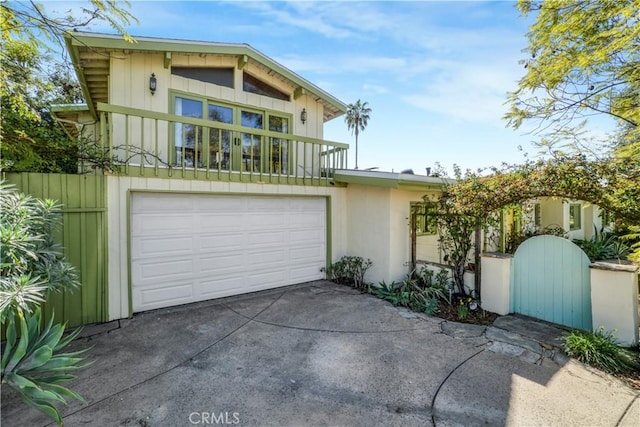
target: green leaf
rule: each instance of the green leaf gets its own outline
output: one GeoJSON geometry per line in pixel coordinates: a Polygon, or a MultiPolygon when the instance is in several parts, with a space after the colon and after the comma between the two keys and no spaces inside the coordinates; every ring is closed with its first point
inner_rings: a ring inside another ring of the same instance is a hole
{"type": "Polygon", "coordinates": [[[15,388],[21,389],[32,388],[37,388],[37,385],[32,381],[22,376],[12,372],[4,377],[4,382],[9,385],[15,388]]]}
{"type": "Polygon", "coordinates": [[[6,333],[7,339],[3,353],[1,362],[2,370],[3,375],[6,367],[16,341],[17,333],[16,334],[15,316],[11,315],[8,320],[6,329],[6,333]]]}
{"type": "Polygon", "coordinates": [[[49,391],[57,394],[60,396],[64,396],[75,399],[85,404],[85,399],[77,393],[65,387],[52,383],[44,383],[46,384],[41,384],[42,388],[49,391]]]}
{"type": "Polygon", "coordinates": [[[27,326],[24,317],[21,312],[17,314],[20,320],[21,329],[21,333],[20,340],[15,350],[7,364],[5,370],[5,374],[12,371],[15,367],[22,359],[25,355],[29,340],[27,332],[27,326]]]}
{"type": "Polygon", "coordinates": [[[57,375],[46,377],[39,378],[39,382],[42,383],[53,384],[57,384],[67,382],[72,380],[76,378],[76,376],[67,374],[60,374],[62,375],[57,375]]]}
{"type": "Polygon", "coordinates": [[[49,416],[51,418],[59,425],[63,425],[63,421],[56,407],[47,401],[43,400],[36,400],[29,398],[22,397],[24,401],[29,405],[49,416]]]}
{"type": "Polygon", "coordinates": [[[30,370],[41,366],[48,362],[52,358],[53,352],[51,348],[47,346],[44,346],[37,349],[30,355],[21,363],[19,365],[20,372],[23,373],[30,370]]]}
{"type": "Polygon", "coordinates": [[[74,364],[81,362],[84,358],[68,357],[61,357],[60,355],[56,355],[51,358],[48,362],[41,366],[36,368],[32,369],[32,372],[62,371],[67,370],[76,370],[81,368],[84,366],[78,366],[74,364]]]}

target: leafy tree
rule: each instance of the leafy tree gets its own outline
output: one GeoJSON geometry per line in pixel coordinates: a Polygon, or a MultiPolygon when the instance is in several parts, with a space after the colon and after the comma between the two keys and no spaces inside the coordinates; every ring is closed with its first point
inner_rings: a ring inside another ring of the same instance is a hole
{"type": "Polygon", "coordinates": [[[42,329],[40,305],[49,293],[76,288],[80,285],[75,270],[63,257],[60,245],[55,243],[52,234],[60,224],[60,206],[49,200],[41,200],[16,192],[0,181],[0,244],[2,248],[0,255],[0,322],[5,329],[7,339],[3,346],[0,373],[1,383],[14,389],[25,402],[48,415],[62,425],[61,417],[52,402],[66,403],[65,396],[81,400],[80,396],[60,384],[75,378],[66,371],[78,369],[82,352],[64,353],[59,352],[78,336],[80,329],[62,339],[65,326],[58,324],[53,324],[53,315],[42,329]]]}
{"type": "MultiPolygon", "coordinates": [[[[65,52],[63,37],[65,33],[73,34],[73,30],[86,27],[97,21],[107,22],[127,40],[133,41],[124,28],[135,18],[115,0],[90,0],[80,11],[80,16],[75,16],[70,12],[58,17],[48,15],[42,5],[34,2],[0,2],[0,30],[2,34],[2,47],[0,51],[0,96],[2,100],[2,121],[0,131],[0,141],[2,145],[2,160],[0,166],[3,170],[77,173],[78,141],[72,141],[53,120],[48,107],[55,103],[74,103],[82,100],[81,91],[66,60],[57,63],[53,60],[54,48],[57,44],[65,52]]],[[[124,7],[128,7],[128,2],[123,2],[124,7]]]]}
{"type": "Polygon", "coordinates": [[[347,112],[345,117],[345,121],[349,130],[351,130],[355,135],[356,150],[355,169],[358,169],[358,137],[360,132],[364,131],[368,124],[369,116],[371,113],[371,108],[368,107],[368,102],[362,103],[359,99],[354,103],[347,105],[347,112]]]}
{"type": "MultiPolygon", "coordinates": [[[[535,21],[528,34],[528,58],[524,63],[526,72],[519,82],[519,88],[508,96],[511,108],[506,117],[512,127],[519,128],[525,121],[538,123],[537,132],[543,135],[541,142],[555,156],[547,172],[554,172],[562,193],[576,194],[578,199],[585,199],[567,188],[575,179],[582,181],[576,188],[585,188],[586,180],[591,180],[592,191],[586,191],[587,199],[611,211],[624,221],[629,230],[637,230],[640,223],[640,100],[640,6],[637,0],[591,0],[571,1],[549,0],[518,0],[518,7],[524,16],[535,14],[535,21]],[[583,129],[594,117],[610,117],[617,123],[617,132],[612,138],[598,142],[586,139],[583,129]],[[569,159],[561,153],[568,148],[574,152],[595,154],[593,161],[571,155],[569,159]]],[[[632,258],[640,259],[640,247],[632,245],[636,250],[632,258]]]]}
{"type": "Polygon", "coordinates": [[[518,0],[518,7],[524,16],[536,13],[535,20],[528,34],[528,58],[524,63],[526,74],[520,79],[518,89],[509,96],[511,110],[506,116],[511,126],[518,129],[525,120],[538,122],[540,131],[545,131],[547,138],[542,142],[556,149],[559,142],[568,142],[575,148],[587,148],[578,130],[583,122],[597,116],[607,116],[617,120],[619,134],[615,141],[620,146],[640,143],[640,10],[638,0],[584,0],[580,1],[538,0],[518,0]]]}

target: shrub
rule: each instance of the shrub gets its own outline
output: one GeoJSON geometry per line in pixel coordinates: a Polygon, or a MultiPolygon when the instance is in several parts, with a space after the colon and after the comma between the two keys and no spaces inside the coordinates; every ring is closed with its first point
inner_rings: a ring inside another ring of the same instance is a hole
{"type": "Polygon", "coordinates": [[[367,284],[365,281],[365,276],[366,272],[372,265],[370,258],[365,261],[362,257],[354,256],[343,256],[340,260],[333,264],[331,266],[328,272],[329,279],[336,283],[353,286],[354,288],[363,290],[367,288],[367,284]]]}
{"type": "Polygon", "coordinates": [[[398,283],[394,282],[388,285],[384,281],[380,282],[379,286],[371,291],[373,294],[380,298],[390,302],[394,305],[406,307],[417,312],[422,312],[432,316],[440,310],[440,301],[449,299],[449,289],[453,286],[446,270],[442,270],[437,274],[426,268],[422,268],[419,272],[413,271],[402,281],[398,283]]]}
{"type": "Polygon", "coordinates": [[[572,241],[581,248],[587,255],[591,261],[614,259],[621,259],[626,258],[630,251],[630,249],[626,244],[619,240],[615,234],[607,232],[603,230],[598,231],[594,226],[594,234],[591,239],[587,240],[576,239],[572,241]]]}
{"type": "Polygon", "coordinates": [[[638,362],[630,352],[617,345],[613,332],[605,332],[602,327],[593,333],[576,330],[573,331],[565,338],[564,347],[565,352],[570,356],[584,363],[611,373],[623,373],[634,369],[638,369],[638,362]]]}
{"type": "Polygon", "coordinates": [[[14,389],[25,403],[36,408],[62,424],[62,420],[53,402],[66,403],[65,397],[83,400],[78,394],[60,385],[74,378],[64,372],[81,368],[78,364],[82,359],[78,357],[82,352],[58,354],[80,333],[80,329],[63,339],[64,326],[59,324],[53,325],[53,315],[42,330],[40,305],[49,293],[76,288],[79,284],[75,270],[63,257],[60,246],[54,242],[52,234],[59,222],[58,206],[51,200],[44,201],[17,193],[0,181],[0,274],[0,322],[6,331],[7,339],[2,348],[0,382],[14,389]]]}

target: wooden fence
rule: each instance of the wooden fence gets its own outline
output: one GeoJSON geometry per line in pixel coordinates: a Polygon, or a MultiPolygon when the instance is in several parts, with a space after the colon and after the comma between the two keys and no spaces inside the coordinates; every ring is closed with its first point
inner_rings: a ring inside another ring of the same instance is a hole
{"type": "Polygon", "coordinates": [[[62,226],[56,233],[55,239],[64,247],[64,254],[68,261],[77,268],[82,286],[73,292],[55,293],[47,297],[43,313],[47,318],[54,310],[56,321],[66,321],[70,327],[80,325],[103,322],[108,320],[107,242],[106,193],[106,180],[104,176],[34,173],[5,173],[4,178],[7,183],[15,185],[19,191],[37,198],[53,199],[62,205],[62,226]]]}

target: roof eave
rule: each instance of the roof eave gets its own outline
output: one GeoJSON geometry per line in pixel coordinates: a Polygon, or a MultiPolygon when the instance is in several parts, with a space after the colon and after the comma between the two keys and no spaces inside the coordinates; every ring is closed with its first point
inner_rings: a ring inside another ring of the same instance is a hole
{"type": "Polygon", "coordinates": [[[120,36],[94,33],[69,32],[64,36],[83,91],[93,116],[97,117],[95,109],[92,105],[83,73],[79,68],[80,64],[78,47],[83,46],[97,48],[164,52],[225,54],[230,55],[247,55],[274,70],[289,80],[295,85],[303,88],[316,97],[325,101],[339,112],[327,120],[333,119],[346,113],[347,107],[345,103],[295,73],[247,44],[240,44],[205,42],[142,37],[134,38],[135,42],[128,42],[120,36]]]}

